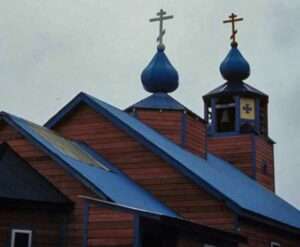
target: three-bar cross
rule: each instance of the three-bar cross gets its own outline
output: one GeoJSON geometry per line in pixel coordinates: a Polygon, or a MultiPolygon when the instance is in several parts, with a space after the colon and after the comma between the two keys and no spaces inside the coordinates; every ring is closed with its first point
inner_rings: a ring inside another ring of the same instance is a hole
{"type": "Polygon", "coordinates": [[[235,23],[241,21],[243,21],[243,18],[237,18],[237,14],[236,16],[233,12],[229,17],[229,20],[224,20],[223,23],[231,23],[232,25],[232,34],[230,38],[231,38],[233,43],[236,43],[236,35],[238,31],[235,28],[235,23]]]}
{"type": "Polygon", "coordinates": [[[150,19],[150,22],[154,22],[159,21],[159,35],[157,39],[157,40],[159,43],[158,47],[163,48],[164,48],[163,40],[163,36],[164,36],[166,32],[164,28],[163,30],[163,21],[165,20],[172,19],[173,17],[172,15],[168,16],[165,15],[167,14],[162,8],[157,14],[157,16],[159,17],[150,19]]]}

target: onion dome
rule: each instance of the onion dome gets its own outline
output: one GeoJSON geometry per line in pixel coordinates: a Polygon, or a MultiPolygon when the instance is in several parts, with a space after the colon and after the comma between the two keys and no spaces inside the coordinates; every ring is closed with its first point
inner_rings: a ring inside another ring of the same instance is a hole
{"type": "Polygon", "coordinates": [[[164,47],[158,45],[157,52],[152,59],[148,65],[143,71],[141,77],[142,83],[145,90],[152,93],[170,93],[174,91],[178,88],[179,83],[178,82],[179,78],[178,74],[176,70],[172,65],[164,52],[164,47]]]}
{"type": "Polygon", "coordinates": [[[231,43],[231,49],[226,57],[220,66],[220,71],[224,79],[231,82],[239,82],[244,80],[248,78],[250,74],[250,68],[249,64],[239,51],[237,47],[238,46],[236,42],[231,43]]]}

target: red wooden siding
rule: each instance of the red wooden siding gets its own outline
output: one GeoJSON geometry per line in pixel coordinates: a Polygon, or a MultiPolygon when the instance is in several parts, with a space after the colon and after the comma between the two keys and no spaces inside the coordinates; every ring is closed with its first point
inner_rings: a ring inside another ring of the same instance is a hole
{"type": "Polygon", "coordinates": [[[158,156],[154,154],[127,134],[116,127],[109,121],[85,105],[81,105],[76,109],[62,122],[56,126],[55,130],[67,137],[84,141],[122,170],[131,178],[173,209],[182,215],[191,220],[201,223],[225,229],[231,229],[233,225],[234,219],[233,213],[230,212],[223,202],[216,199],[173,168],[158,156]]]}
{"type": "Polygon", "coordinates": [[[3,121],[0,120],[0,141],[1,143],[6,141],[16,139],[21,137],[21,135],[19,134],[13,129],[3,121]]]}
{"type": "Polygon", "coordinates": [[[256,175],[257,181],[272,191],[275,191],[275,183],[274,166],[274,162],[273,145],[262,137],[256,137],[256,142],[255,140],[256,146],[256,175]],[[265,163],[267,167],[266,168],[265,173],[264,171],[263,164],[265,163]]]}
{"type": "Polygon", "coordinates": [[[206,156],[206,141],[207,143],[206,123],[202,120],[189,114],[186,114],[187,119],[186,132],[185,143],[184,147],[193,153],[201,156],[204,157],[206,156]]]}
{"type": "Polygon", "coordinates": [[[78,198],[78,195],[96,196],[91,192],[77,180],[74,178],[66,171],[62,168],[46,155],[25,139],[18,134],[10,127],[7,124],[4,128],[4,125],[0,130],[0,137],[1,141],[6,141],[16,153],[26,161],[65,195],[74,202],[74,209],[69,217],[68,234],[70,240],[67,245],[71,247],[78,246],[82,246],[82,228],[83,216],[82,212],[83,204],[82,200],[78,198]],[[5,140],[5,137],[12,137],[10,138],[5,140]],[[6,130],[3,133],[2,130],[6,130]]]}
{"type": "Polygon", "coordinates": [[[137,110],[136,115],[139,120],[155,129],[163,135],[169,138],[174,142],[179,145],[200,156],[205,157],[206,127],[204,121],[197,117],[192,116],[188,113],[181,111],[174,111],[142,110],[137,110]]]}
{"type": "Polygon", "coordinates": [[[34,231],[32,236],[33,246],[56,247],[60,246],[62,240],[61,233],[62,235],[61,229],[63,221],[63,215],[56,213],[51,212],[42,209],[38,210],[36,209],[6,208],[0,207],[0,246],[10,246],[11,234],[12,229],[26,229],[34,231]]]}
{"type": "Polygon", "coordinates": [[[146,124],[150,126],[162,134],[169,138],[174,142],[178,144],[181,144],[182,125],[182,112],[180,111],[169,111],[147,110],[137,110],[136,113],[137,114],[137,118],[146,124]]]}
{"type": "Polygon", "coordinates": [[[209,152],[219,156],[235,165],[238,168],[250,176],[254,176],[253,171],[252,162],[254,157],[252,151],[253,150],[252,145],[252,136],[247,134],[248,135],[243,135],[227,137],[208,137],[208,148],[209,152]]]}
{"type": "Polygon", "coordinates": [[[224,137],[208,137],[208,150],[213,153],[219,156],[228,161],[251,177],[255,177],[257,181],[269,189],[274,191],[274,165],[273,148],[273,144],[270,143],[262,137],[254,135],[247,134],[247,135],[232,136],[224,137]],[[265,175],[263,168],[263,163],[266,162],[267,166],[267,172],[265,175]]]}
{"type": "Polygon", "coordinates": [[[247,236],[248,238],[248,244],[243,245],[242,243],[241,247],[268,247],[272,246],[270,244],[272,241],[281,244],[281,246],[286,247],[299,247],[300,245],[300,236],[290,234],[284,231],[275,229],[264,225],[247,221],[245,221],[245,220],[241,222],[241,232],[240,230],[241,235],[247,236]]]}
{"type": "Polygon", "coordinates": [[[88,223],[89,221],[88,232],[88,247],[107,247],[111,246],[120,247],[132,247],[134,242],[134,216],[128,213],[120,212],[110,209],[99,208],[98,206],[94,206],[91,204],[89,212],[89,216],[88,223]]]}

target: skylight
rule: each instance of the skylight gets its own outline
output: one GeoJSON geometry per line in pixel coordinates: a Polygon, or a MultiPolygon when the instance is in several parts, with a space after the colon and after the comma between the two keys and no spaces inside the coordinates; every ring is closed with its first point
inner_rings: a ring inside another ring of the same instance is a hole
{"type": "Polygon", "coordinates": [[[28,123],[30,127],[46,141],[52,145],[62,153],[68,156],[73,159],[80,161],[88,165],[99,168],[106,170],[104,171],[109,171],[109,170],[105,165],[101,163],[96,159],[88,152],[81,148],[79,144],[73,141],[68,140],[60,136],[53,131],[35,124],[33,123],[28,123]]]}

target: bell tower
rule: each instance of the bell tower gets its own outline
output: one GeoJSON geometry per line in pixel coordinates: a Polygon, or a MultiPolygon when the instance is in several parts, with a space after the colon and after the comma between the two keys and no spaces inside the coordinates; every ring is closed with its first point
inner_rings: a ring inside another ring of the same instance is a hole
{"type": "Polygon", "coordinates": [[[228,160],[241,170],[254,179],[260,182],[269,189],[274,190],[274,173],[273,146],[274,142],[268,137],[268,96],[257,89],[244,82],[250,75],[250,66],[239,50],[236,38],[237,31],[235,28],[235,22],[244,20],[233,14],[224,23],[232,23],[231,49],[220,66],[220,71],[222,76],[226,81],[225,83],[203,96],[205,107],[205,119],[208,124],[207,128],[208,136],[208,150],[228,160]]]}
{"type": "Polygon", "coordinates": [[[250,65],[242,55],[238,49],[238,44],[236,40],[237,31],[234,24],[244,20],[233,13],[229,16],[229,19],[222,22],[232,24],[231,49],[226,57],[220,66],[220,71],[222,76],[227,82],[204,96],[205,108],[205,117],[209,124],[209,135],[226,135],[244,133],[255,132],[260,135],[268,136],[267,106],[268,102],[268,96],[260,91],[243,82],[250,76],[250,65]]]}
{"type": "Polygon", "coordinates": [[[232,43],[230,52],[220,66],[220,71],[226,82],[210,92],[203,97],[205,105],[205,119],[209,122],[209,127],[208,131],[211,136],[230,135],[234,135],[244,133],[254,133],[268,137],[268,96],[260,91],[249,85],[244,82],[250,75],[250,66],[238,49],[237,43],[232,43]]]}

